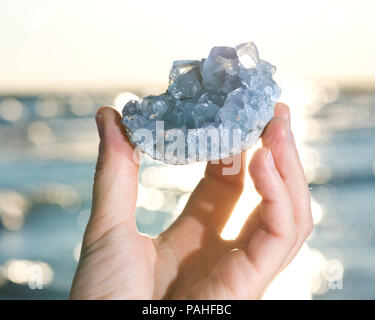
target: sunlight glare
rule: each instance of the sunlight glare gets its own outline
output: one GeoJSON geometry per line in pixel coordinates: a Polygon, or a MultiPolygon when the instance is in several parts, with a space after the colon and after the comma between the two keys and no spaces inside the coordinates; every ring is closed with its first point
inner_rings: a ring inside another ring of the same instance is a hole
{"type": "Polygon", "coordinates": [[[114,100],[114,107],[121,115],[122,111],[122,110],[126,104],[128,102],[131,100],[139,100],[139,97],[133,93],[129,92],[122,92],[118,94],[117,95],[114,100]]]}

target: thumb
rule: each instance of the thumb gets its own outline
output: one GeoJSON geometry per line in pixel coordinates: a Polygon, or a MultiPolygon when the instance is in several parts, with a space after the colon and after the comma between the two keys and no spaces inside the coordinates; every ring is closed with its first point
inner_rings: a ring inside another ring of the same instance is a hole
{"type": "Polygon", "coordinates": [[[121,116],[117,111],[110,107],[103,107],[98,110],[96,117],[97,126],[100,139],[99,152],[94,181],[92,207],[91,216],[86,231],[86,242],[92,242],[119,224],[121,224],[130,229],[136,230],[134,213],[136,205],[138,178],[138,171],[139,167],[135,157],[134,148],[129,141],[125,133],[121,120],[121,116]]]}

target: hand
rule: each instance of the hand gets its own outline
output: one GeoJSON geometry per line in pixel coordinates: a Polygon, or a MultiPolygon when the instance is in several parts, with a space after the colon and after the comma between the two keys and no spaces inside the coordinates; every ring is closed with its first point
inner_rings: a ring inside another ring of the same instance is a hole
{"type": "MultiPolygon", "coordinates": [[[[99,155],[95,177],[92,212],[84,235],[80,260],[72,286],[70,299],[255,299],[260,298],[270,281],[292,260],[312,229],[312,221],[309,192],[290,128],[290,116],[288,107],[279,103],[275,109],[275,116],[262,135],[263,146],[254,153],[249,170],[255,186],[262,200],[249,217],[236,240],[224,241],[219,235],[242,192],[246,170],[243,165],[238,175],[222,175],[223,164],[207,164],[205,175],[192,194],[183,212],[170,228],[154,239],[138,233],[134,216],[137,196],[138,166],[133,160],[133,149],[124,132],[119,114],[111,107],[104,107],[99,110],[96,118],[100,137],[99,155]]],[[[244,154],[237,157],[246,158],[244,154]]]]}

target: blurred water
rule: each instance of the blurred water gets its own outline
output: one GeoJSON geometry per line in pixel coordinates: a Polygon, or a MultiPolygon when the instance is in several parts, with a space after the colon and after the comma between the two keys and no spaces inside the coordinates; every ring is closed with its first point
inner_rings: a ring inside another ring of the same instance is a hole
{"type": "MultiPolygon", "coordinates": [[[[98,106],[112,102],[119,98],[116,92],[101,94],[83,92],[63,95],[17,96],[0,97],[0,298],[45,299],[67,298],[78,257],[83,231],[89,215],[92,186],[98,140],[93,116],[98,106]]],[[[375,222],[373,218],[375,203],[375,91],[348,90],[342,89],[336,98],[303,115],[300,123],[307,133],[299,144],[305,160],[305,168],[311,188],[314,216],[316,224],[308,244],[321,259],[312,279],[311,290],[315,299],[366,299],[375,298],[375,222]],[[342,290],[331,286],[336,282],[343,285],[342,290]]],[[[136,214],[138,227],[141,232],[156,235],[173,221],[201,176],[205,167],[201,164],[179,168],[178,178],[174,173],[177,168],[159,165],[144,158],[140,174],[140,197],[136,214]]]]}

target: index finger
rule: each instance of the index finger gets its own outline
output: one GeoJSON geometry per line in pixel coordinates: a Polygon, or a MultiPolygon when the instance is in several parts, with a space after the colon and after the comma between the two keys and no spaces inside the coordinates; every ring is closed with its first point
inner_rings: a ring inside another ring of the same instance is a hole
{"type": "Polygon", "coordinates": [[[275,117],[268,125],[262,137],[263,145],[270,149],[274,157],[275,164],[287,188],[289,194],[292,201],[295,221],[297,226],[298,240],[295,248],[289,260],[294,256],[304,241],[311,231],[313,225],[310,204],[310,194],[302,166],[298,154],[294,140],[293,134],[290,127],[290,114],[288,106],[284,104],[278,103],[275,109],[275,117]]]}

